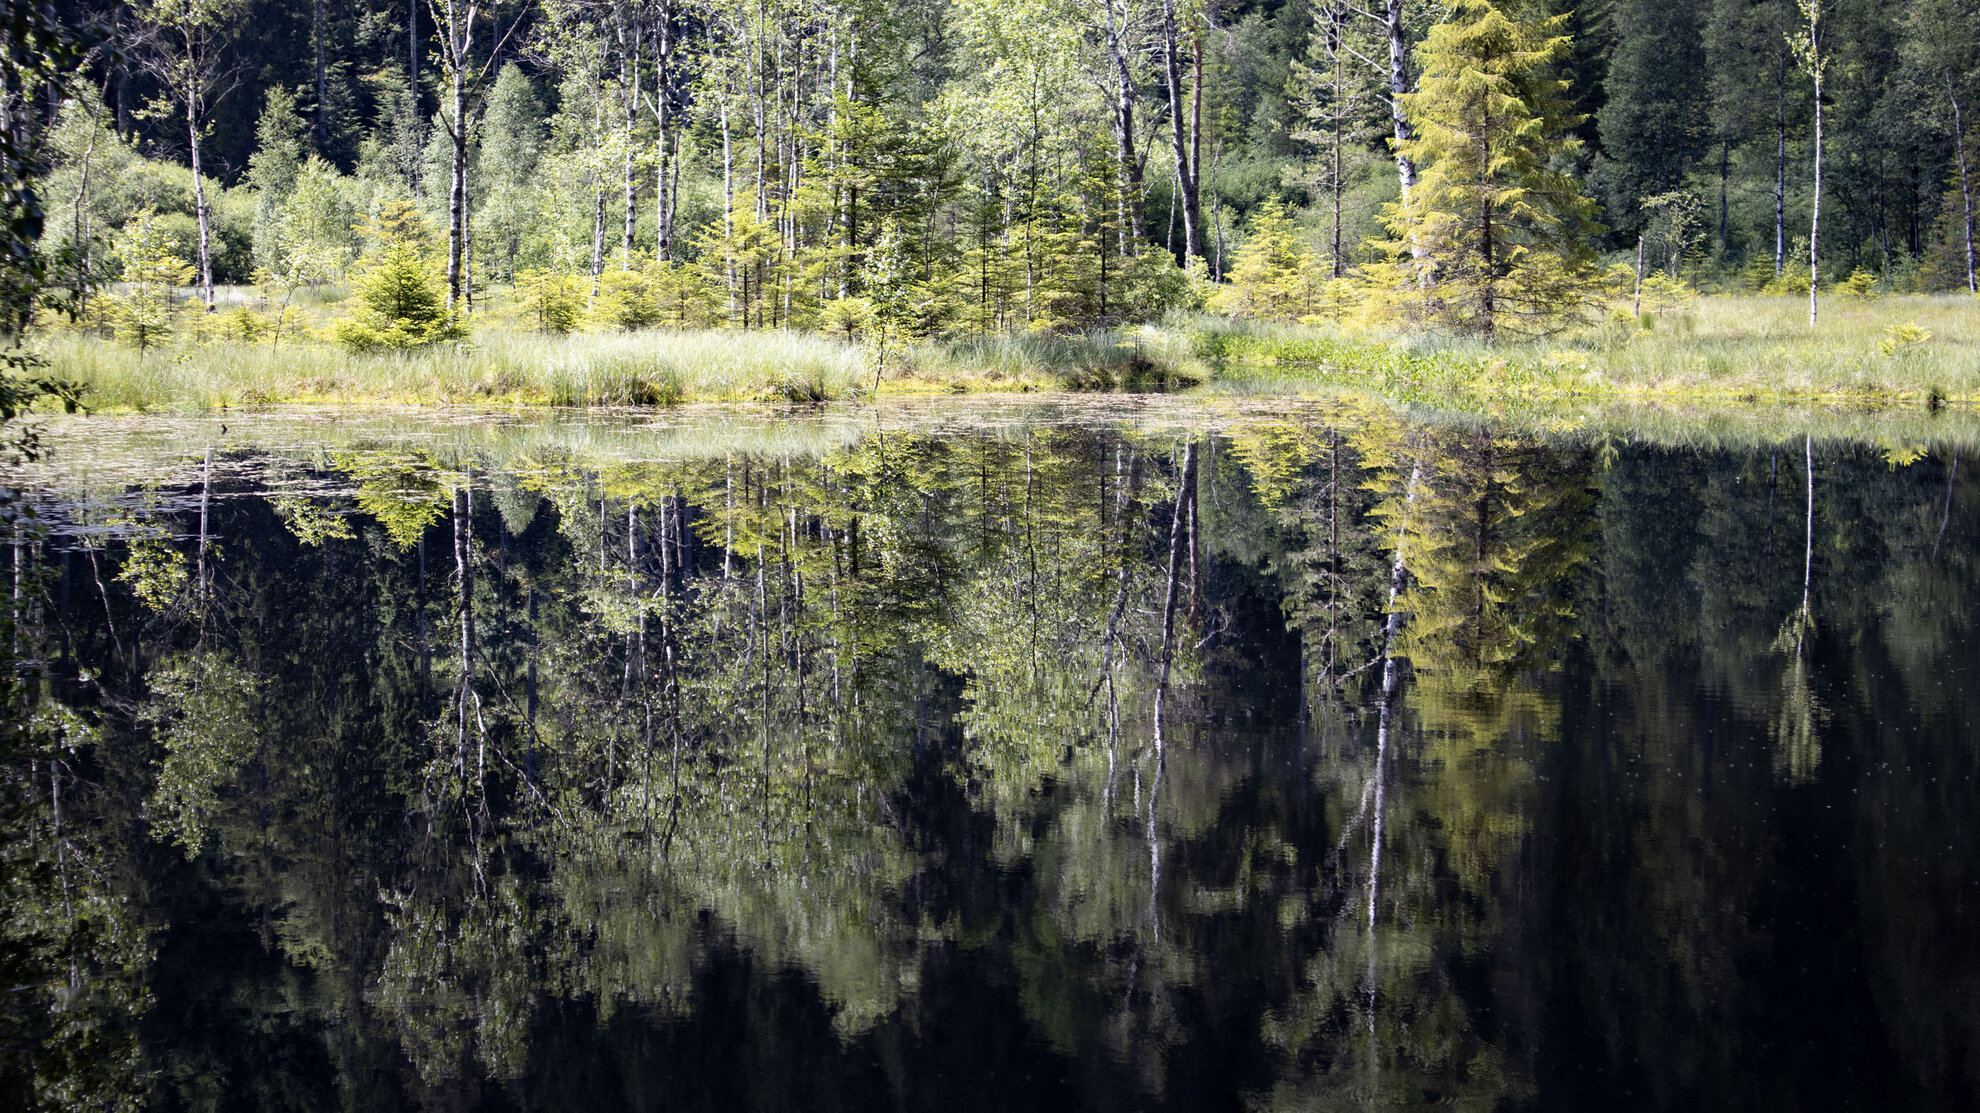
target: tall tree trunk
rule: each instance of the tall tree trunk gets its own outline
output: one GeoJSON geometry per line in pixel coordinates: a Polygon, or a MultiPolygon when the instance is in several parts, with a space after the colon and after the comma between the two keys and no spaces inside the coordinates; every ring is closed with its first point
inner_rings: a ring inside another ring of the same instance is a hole
{"type": "Polygon", "coordinates": [[[1496,233],[1493,224],[1491,157],[1489,147],[1490,115],[1486,114],[1480,128],[1479,142],[1483,179],[1479,251],[1482,259],[1480,304],[1482,333],[1488,340],[1494,335],[1495,319],[1495,303],[1496,233]]]}
{"type": "Polygon", "coordinates": [[[653,108],[657,130],[657,163],[655,175],[656,199],[656,260],[663,265],[672,261],[675,204],[674,181],[671,171],[675,161],[672,112],[673,5],[670,0],[661,5],[656,17],[655,62],[656,69],[653,108]]]}
{"type": "Polygon", "coordinates": [[[451,93],[452,115],[449,125],[452,148],[449,200],[448,254],[447,275],[448,291],[447,306],[451,312],[461,299],[463,290],[466,228],[467,128],[466,114],[467,102],[463,58],[457,58],[451,69],[451,93]]]}
{"type": "Polygon", "coordinates": [[[100,115],[92,113],[90,117],[90,135],[79,162],[79,181],[72,207],[71,242],[75,250],[76,269],[73,292],[76,298],[78,316],[87,311],[93,264],[91,225],[89,220],[88,203],[92,185],[93,156],[98,134],[101,129],[100,115]]]}
{"type": "MultiPolygon", "coordinates": [[[[1787,156],[1786,92],[1789,60],[1784,44],[1778,53],[1777,92],[1777,155],[1775,205],[1776,244],[1774,272],[1777,278],[1784,272],[1786,261],[1785,220],[1785,191],[1787,156]]],[[[1786,38],[1786,0],[1781,0],[1782,22],[1782,44],[1786,38]]]]}
{"type": "MultiPolygon", "coordinates": [[[[732,321],[736,320],[739,308],[736,285],[736,263],[734,247],[734,211],[735,201],[732,136],[728,91],[723,89],[719,113],[722,144],[723,186],[724,196],[723,219],[725,262],[725,274],[729,316],[732,321]]],[[[744,319],[741,324],[748,325],[744,319]]]]}
{"type": "Polygon", "coordinates": [[[1825,60],[1821,57],[1817,23],[1812,18],[1810,30],[1811,67],[1814,97],[1814,149],[1809,258],[1811,285],[1809,297],[1809,320],[1812,328],[1818,319],[1820,277],[1818,247],[1822,195],[1823,153],[1823,130],[1824,118],[1822,102],[1825,60]]]}
{"type": "Polygon", "coordinates": [[[1116,134],[1118,191],[1117,204],[1119,224],[1124,233],[1119,244],[1122,257],[1129,257],[1145,236],[1141,200],[1141,173],[1134,147],[1134,111],[1136,92],[1124,39],[1116,20],[1113,0],[1104,0],[1107,44],[1114,65],[1115,95],[1113,122],[1116,134]]]}
{"type": "Polygon", "coordinates": [[[623,202],[623,221],[622,250],[625,268],[632,269],[635,244],[637,213],[637,185],[634,137],[636,132],[640,82],[641,29],[636,8],[623,6],[619,29],[621,90],[625,133],[622,182],[623,202]]]}
{"type": "Polygon", "coordinates": [[[189,140],[190,168],[194,193],[197,230],[198,277],[205,311],[211,313],[215,311],[211,249],[210,212],[201,174],[201,111],[203,99],[200,91],[194,43],[187,36],[187,86],[184,92],[189,140]]]}
{"type": "Polygon", "coordinates": [[[1413,130],[1408,120],[1402,98],[1408,93],[1407,34],[1405,23],[1405,0],[1388,0],[1384,22],[1389,54],[1388,81],[1398,176],[1403,201],[1407,203],[1417,178],[1416,168],[1404,151],[1404,145],[1413,138],[1413,130]]]}
{"type": "Polygon", "coordinates": [[[1202,257],[1197,166],[1193,152],[1200,150],[1196,142],[1195,128],[1184,123],[1191,117],[1186,115],[1180,52],[1180,32],[1177,24],[1175,0],[1162,0],[1162,56],[1166,89],[1168,97],[1177,195],[1179,199],[1183,228],[1183,242],[1178,261],[1186,266],[1190,259],[1202,257]]]}
{"type": "Polygon", "coordinates": [[[1952,78],[1949,73],[1946,79],[1953,117],[1953,127],[1961,189],[1966,274],[1970,292],[1980,293],[1980,284],[1976,284],[1976,266],[1973,206],[1968,167],[1967,140],[1963,127],[1961,106],[1952,78]]]}
{"type": "MultiPolygon", "coordinates": [[[[590,263],[591,297],[595,299],[599,291],[599,277],[603,269],[606,196],[603,164],[593,163],[587,172],[593,189],[593,231],[590,263]]],[[[601,67],[595,66],[592,71],[591,95],[593,112],[592,135],[597,141],[602,142],[604,129],[604,106],[601,67]]]]}
{"type": "Polygon", "coordinates": [[[314,116],[315,143],[319,154],[323,153],[328,147],[327,110],[326,44],[323,23],[323,0],[312,0],[312,35],[314,42],[315,109],[314,116]]]}
{"type": "Polygon", "coordinates": [[[1332,222],[1330,252],[1330,277],[1336,279],[1344,277],[1342,253],[1343,225],[1343,130],[1347,51],[1345,40],[1346,5],[1337,4],[1329,11],[1328,44],[1333,63],[1333,97],[1329,110],[1331,129],[1331,150],[1330,185],[1332,222]]]}
{"type": "Polygon", "coordinates": [[[1730,139],[1722,139],[1721,178],[1721,190],[1717,239],[1717,245],[1722,257],[1726,249],[1729,217],[1729,183],[1730,139]]]}

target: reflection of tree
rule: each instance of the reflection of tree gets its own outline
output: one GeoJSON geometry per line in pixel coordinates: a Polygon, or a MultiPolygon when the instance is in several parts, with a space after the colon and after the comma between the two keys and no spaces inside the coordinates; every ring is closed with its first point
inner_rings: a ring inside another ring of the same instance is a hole
{"type": "Polygon", "coordinates": [[[1815,500],[1812,437],[1805,440],[1805,471],[1806,501],[1804,561],[1800,605],[1788,616],[1774,642],[1773,649],[1791,659],[1783,677],[1780,709],[1774,723],[1775,765],[1791,783],[1805,783],[1813,777],[1821,758],[1821,745],[1818,734],[1828,715],[1811,687],[1806,656],[1807,644],[1817,630],[1811,604],[1815,500]]]}
{"type": "MultiPolygon", "coordinates": [[[[1590,459],[1585,453],[1474,431],[1404,430],[1368,423],[1350,438],[1358,486],[1381,500],[1369,512],[1370,538],[1392,554],[1380,575],[1362,582],[1388,588],[1368,721],[1356,722],[1330,698],[1319,701],[1323,762],[1315,773],[1344,820],[1331,858],[1329,945],[1304,967],[1303,993],[1268,1017],[1263,1035],[1302,1067],[1262,1099],[1270,1108],[1313,1109],[1422,1104],[1493,1104],[1530,1086],[1506,1056],[1507,1033],[1461,990],[1459,964],[1489,952],[1505,932],[1500,895],[1527,833],[1534,743],[1556,739],[1559,710],[1545,679],[1571,629],[1569,600],[1578,570],[1592,555],[1590,459]]],[[[1325,690],[1359,682],[1355,673],[1323,660],[1308,665],[1325,690]]],[[[1341,544],[1331,532],[1318,557],[1332,565],[1341,544]]],[[[1333,478],[1309,497],[1333,499],[1333,478]]],[[[1339,448],[1321,455],[1331,472],[1339,448]]]]}
{"type": "MultiPolygon", "coordinates": [[[[1742,678],[1792,600],[1765,558],[1768,461],[1618,453],[1595,506],[1591,448],[1486,430],[1419,425],[1342,402],[1305,421],[1239,422],[1226,437],[1047,429],[941,439],[891,433],[822,454],[599,463],[566,452],[450,458],[385,452],[251,471],[309,487],[301,503],[209,497],[203,476],[124,515],[134,542],[74,556],[69,641],[104,690],[51,686],[99,724],[98,758],[59,781],[68,853],[22,841],[44,880],[94,878],[107,908],[128,891],[162,921],[235,920],[236,965],[160,950],[170,1000],[223,1001],[209,1044],[168,1052],[179,1100],[242,1048],[283,1031],[320,1044],[344,1078],[445,1103],[488,1078],[523,1102],[552,1032],[696,1018],[714,966],[744,971],[749,1024],[800,1026],[764,987],[802,995],[830,1047],[876,1059],[925,1042],[962,965],[995,972],[973,991],[1053,1054],[1091,1066],[1117,1105],[1193,1101],[1207,1054],[1240,1061],[1253,1103],[1266,1108],[1517,1102],[1549,1079],[1540,1015],[1553,1008],[1613,1017],[1618,993],[1641,1007],[1588,1039],[1613,1060],[1671,1063],[1673,1099],[1743,1054],[1735,997],[1770,930],[1754,912],[1780,833],[1725,800],[1768,800],[1774,673],[1742,678]],[[145,609],[131,588],[171,557],[206,570],[203,617],[145,609]],[[145,825],[205,846],[191,863],[102,837],[145,825]],[[215,543],[191,560],[201,504],[215,543]]],[[[1823,597],[1819,664],[1852,653],[1880,717],[1963,716],[1965,696],[1943,668],[1963,629],[1965,491],[1824,458],[1824,559],[1871,570],[1864,600],[1823,597]]],[[[1964,976],[1945,947],[1969,868],[1881,871],[1859,868],[1865,930],[1880,938],[1878,1011],[1901,1018],[1915,999],[1950,1017],[1964,976]]],[[[1955,791],[1895,778],[1865,787],[1854,838],[1926,861],[1973,842],[1955,791]]],[[[1833,762],[1853,747],[1963,783],[1971,762],[1867,726],[1839,704],[1822,739],[1833,762]]],[[[1963,1028],[1906,1020],[1905,1061],[1938,1079],[1957,1078],[1963,1028]]],[[[85,982],[143,950],[134,917],[83,960],[85,982]]],[[[304,1077],[272,1055],[257,1082],[271,1093],[304,1077]]],[[[22,797],[49,823],[46,781],[22,797]]]]}

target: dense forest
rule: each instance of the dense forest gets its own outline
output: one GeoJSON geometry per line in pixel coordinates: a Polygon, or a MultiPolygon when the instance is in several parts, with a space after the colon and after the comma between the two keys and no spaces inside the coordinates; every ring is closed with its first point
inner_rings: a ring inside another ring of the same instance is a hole
{"type": "Polygon", "coordinates": [[[1979,4],[1971,0],[1527,0],[1353,5],[1342,0],[401,0],[141,0],[97,5],[100,33],[83,88],[49,110],[54,131],[45,250],[64,254],[77,285],[149,278],[199,286],[211,308],[214,284],[322,285],[418,256],[460,310],[493,288],[512,288],[531,323],[557,332],[586,312],[625,327],[659,324],[859,330],[881,324],[924,335],[1093,327],[1198,306],[1271,319],[1404,318],[1476,333],[1544,331],[1622,262],[1709,288],[1805,293],[1818,274],[1901,292],[1971,287],[1979,4]]]}

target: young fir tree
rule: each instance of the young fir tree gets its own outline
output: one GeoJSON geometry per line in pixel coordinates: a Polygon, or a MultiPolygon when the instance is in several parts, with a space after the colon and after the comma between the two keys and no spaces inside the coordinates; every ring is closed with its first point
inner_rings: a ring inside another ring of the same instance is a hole
{"type": "Polygon", "coordinates": [[[253,252],[257,266],[272,270],[280,266],[279,225],[286,198],[295,186],[304,162],[304,123],[297,112],[295,98],[281,87],[268,89],[263,110],[257,124],[257,147],[249,163],[248,182],[256,192],[256,207],[253,231],[253,252]]]}
{"type": "Polygon", "coordinates": [[[1373,132],[1370,113],[1381,97],[1375,70],[1360,60],[1377,54],[1379,48],[1347,0],[1333,0],[1314,9],[1308,63],[1293,60],[1292,105],[1306,121],[1290,133],[1295,140],[1313,146],[1317,156],[1303,177],[1329,213],[1328,276],[1337,279],[1346,276],[1348,243],[1345,195],[1354,174],[1371,156],[1369,140],[1373,132]]]}
{"type": "Polygon", "coordinates": [[[135,214],[120,235],[115,248],[125,286],[121,296],[108,301],[111,325],[119,338],[137,345],[142,352],[170,337],[177,323],[181,304],[174,291],[191,283],[198,272],[172,250],[172,237],[157,225],[153,211],[144,209],[135,214]]]}
{"type": "Polygon", "coordinates": [[[1423,171],[1415,189],[1384,217],[1396,238],[1388,245],[1393,261],[1370,269],[1381,294],[1400,301],[1416,315],[1461,333],[1483,336],[1544,333],[1559,327],[1587,300],[1596,277],[1590,237],[1601,229],[1593,220],[1594,206],[1571,175],[1558,168],[1581,147],[1567,132],[1582,120],[1567,107],[1566,84],[1549,73],[1568,52],[1569,39],[1557,33],[1565,18],[1515,19],[1490,0],[1457,0],[1450,19],[1432,29],[1420,53],[1423,69],[1418,91],[1404,101],[1416,133],[1402,150],[1423,171]]]}
{"type": "Polygon", "coordinates": [[[410,349],[465,337],[466,333],[455,313],[445,306],[424,256],[409,243],[401,242],[387,247],[372,270],[364,278],[358,296],[359,307],[353,316],[337,323],[333,330],[337,340],[352,352],[410,349]]]}
{"type": "Polygon", "coordinates": [[[1251,234],[1237,251],[1228,282],[1212,301],[1212,307],[1236,315],[1266,320],[1292,321],[1313,312],[1320,270],[1282,203],[1273,200],[1261,206],[1251,221],[1251,234]]]}

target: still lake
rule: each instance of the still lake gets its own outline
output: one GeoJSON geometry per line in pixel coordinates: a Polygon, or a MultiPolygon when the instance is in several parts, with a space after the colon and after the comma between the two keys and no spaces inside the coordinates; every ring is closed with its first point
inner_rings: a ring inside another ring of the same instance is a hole
{"type": "Polygon", "coordinates": [[[16,667],[43,742],[9,838],[19,879],[8,936],[24,955],[54,947],[34,1084],[161,1109],[757,1110],[1958,1109],[1980,1094],[1980,491],[1960,445],[1767,430],[1700,433],[1416,419],[1362,402],[960,401],[877,410],[690,408],[656,414],[286,413],[55,420],[18,484],[34,514],[10,545],[16,667]]]}

